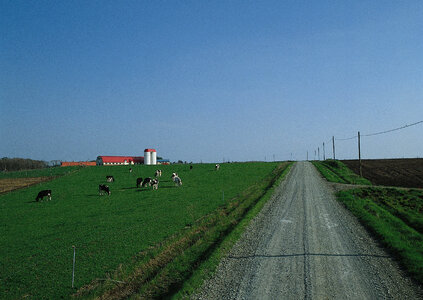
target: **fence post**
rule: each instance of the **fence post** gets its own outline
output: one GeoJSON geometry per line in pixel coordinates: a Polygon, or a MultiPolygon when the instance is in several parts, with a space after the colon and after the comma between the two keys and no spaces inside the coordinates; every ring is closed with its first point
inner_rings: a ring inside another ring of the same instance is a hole
{"type": "Polygon", "coordinates": [[[72,247],[74,251],[73,256],[73,264],[72,279],[72,288],[74,288],[74,282],[75,268],[75,264],[76,252],[76,248],[77,247],[73,246],[72,247]]]}

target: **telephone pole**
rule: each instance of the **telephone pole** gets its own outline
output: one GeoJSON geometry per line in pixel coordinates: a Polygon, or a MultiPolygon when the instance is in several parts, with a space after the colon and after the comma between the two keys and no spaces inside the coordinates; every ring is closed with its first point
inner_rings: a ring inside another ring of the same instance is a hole
{"type": "Polygon", "coordinates": [[[335,160],[336,159],[335,156],[335,141],[334,143],[335,140],[333,135],[332,139],[333,147],[333,159],[335,160]]]}
{"type": "Polygon", "coordinates": [[[323,141],[323,160],[325,160],[325,144],[323,141]]]}
{"type": "Polygon", "coordinates": [[[360,177],[364,177],[362,175],[362,170],[361,155],[360,139],[360,131],[358,131],[358,147],[359,163],[359,167],[360,177]]]}

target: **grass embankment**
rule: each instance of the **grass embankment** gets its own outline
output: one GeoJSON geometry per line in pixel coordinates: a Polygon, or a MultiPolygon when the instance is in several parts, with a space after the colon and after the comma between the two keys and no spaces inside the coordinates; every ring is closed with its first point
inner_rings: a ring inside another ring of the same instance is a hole
{"type": "Polygon", "coordinates": [[[337,160],[327,160],[323,161],[312,161],[313,164],[328,181],[338,183],[350,184],[371,185],[371,182],[364,178],[356,174],[351,170],[347,166],[341,162],[337,160]]]}
{"type": "Polygon", "coordinates": [[[75,287],[94,288],[88,297],[113,290],[116,283],[109,279],[130,282],[128,291],[156,295],[172,293],[192,273],[192,269],[210,253],[215,242],[220,240],[238,221],[271,184],[280,169],[271,175],[278,163],[223,164],[217,173],[211,164],[194,165],[193,171],[186,165],[160,166],[163,172],[158,191],[153,191],[149,188],[135,189],[136,178],[152,176],[157,166],[132,166],[133,172],[129,173],[129,167],[88,167],[59,178],[0,196],[0,293],[5,300],[26,297],[36,299],[54,299],[68,297],[77,291],[71,288],[72,262],[73,253],[72,245],[76,245],[76,264],[75,287]],[[113,175],[117,182],[107,183],[113,193],[109,196],[98,196],[98,184],[105,183],[105,175],[113,175]],[[38,191],[44,189],[52,189],[52,201],[34,202],[38,191]],[[171,172],[177,172],[183,180],[183,187],[175,187],[170,178],[171,172]],[[141,289],[138,284],[140,275],[143,283],[141,289]],[[245,199],[254,199],[251,203],[245,199]]]}
{"type": "Polygon", "coordinates": [[[421,284],[423,284],[423,192],[416,190],[406,191],[395,189],[369,188],[354,190],[342,191],[337,194],[338,198],[376,237],[400,262],[407,271],[421,284]]]}

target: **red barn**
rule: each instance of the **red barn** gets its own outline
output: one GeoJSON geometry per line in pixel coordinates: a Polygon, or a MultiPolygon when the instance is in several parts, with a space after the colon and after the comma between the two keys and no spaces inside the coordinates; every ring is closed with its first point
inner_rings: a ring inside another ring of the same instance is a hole
{"type": "Polygon", "coordinates": [[[96,161],[97,165],[126,165],[143,164],[144,162],[144,157],[134,156],[98,156],[96,161]]]}

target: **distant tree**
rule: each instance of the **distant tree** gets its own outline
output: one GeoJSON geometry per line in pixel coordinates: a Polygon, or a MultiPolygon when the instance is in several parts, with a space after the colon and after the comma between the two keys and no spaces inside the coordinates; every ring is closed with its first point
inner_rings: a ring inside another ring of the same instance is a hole
{"type": "Polygon", "coordinates": [[[0,170],[5,171],[15,171],[31,169],[37,169],[44,168],[48,167],[48,163],[44,161],[28,159],[18,158],[11,158],[3,157],[0,161],[0,170]]]}

